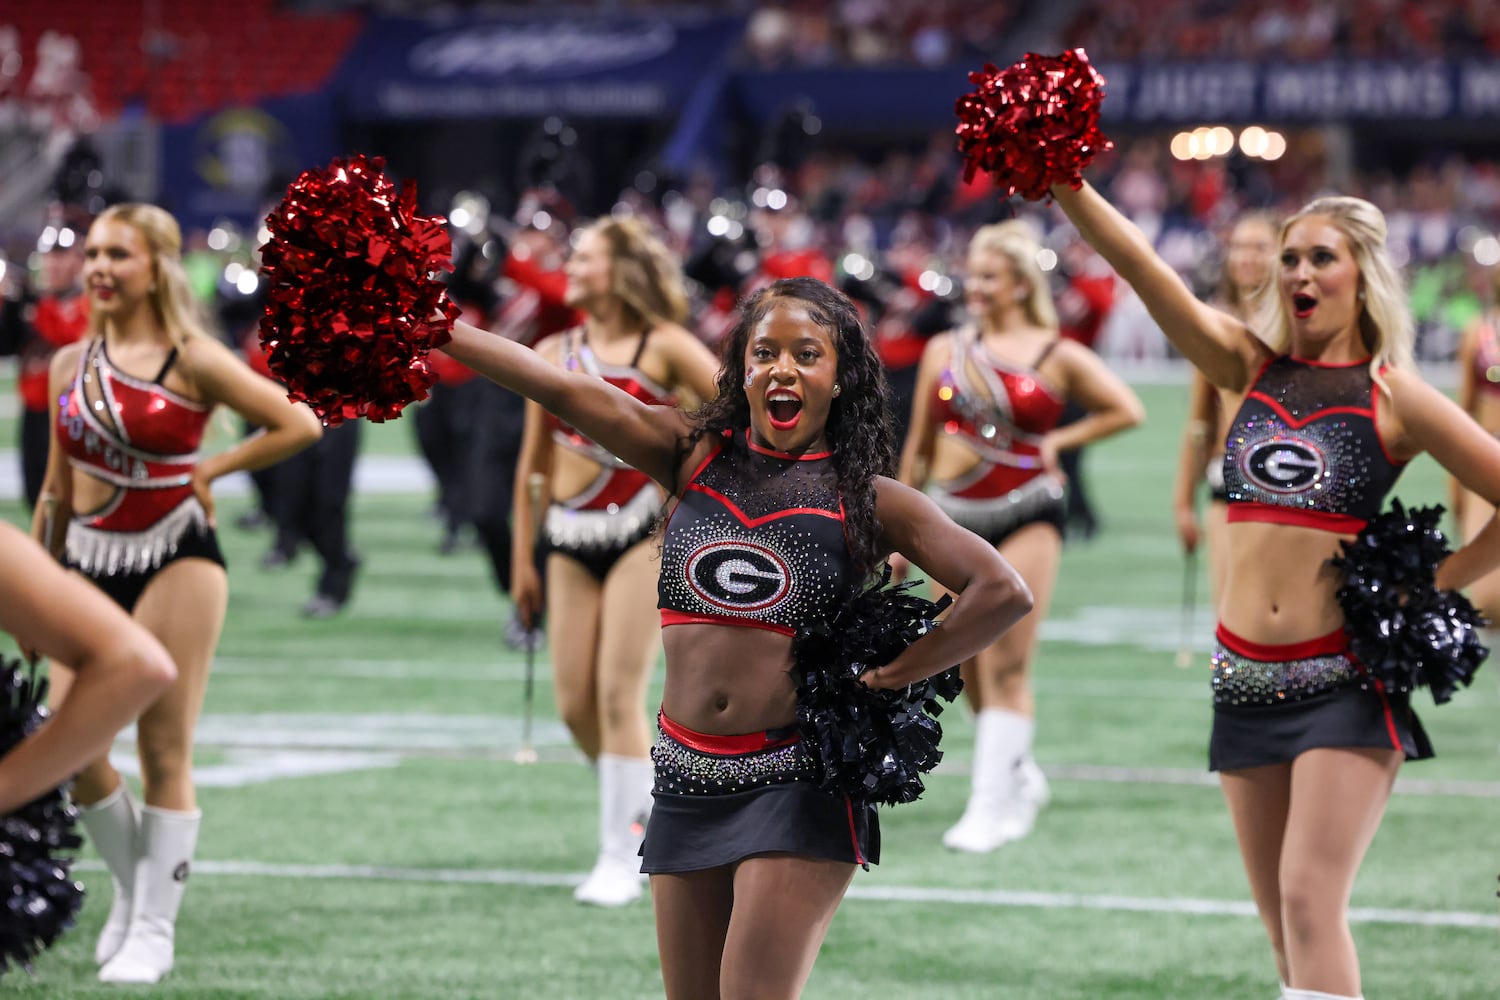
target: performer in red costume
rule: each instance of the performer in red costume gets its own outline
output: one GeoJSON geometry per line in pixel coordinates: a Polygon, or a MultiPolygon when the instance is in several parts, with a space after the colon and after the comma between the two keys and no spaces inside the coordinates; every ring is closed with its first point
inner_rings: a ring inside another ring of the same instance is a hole
{"type": "MultiPolygon", "coordinates": [[[[650,737],[645,705],[646,687],[661,645],[649,597],[655,574],[655,546],[649,541],[664,495],[646,474],[630,467],[584,433],[548,415],[535,403],[528,405],[515,481],[511,593],[526,629],[536,627],[542,608],[542,586],[533,556],[533,517],[539,514],[547,548],[547,625],[559,711],[578,745],[596,768],[599,787],[599,855],[590,876],[574,892],[580,902],[606,906],[624,905],[639,897],[642,888],[637,850],[651,804],[650,737]],[[550,500],[544,514],[534,510],[533,477],[550,500]]],[[[695,407],[714,395],[716,363],[711,353],[683,327],[687,302],[678,263],[645,225],[634,219],[606,219],[583,229],[567,265],[567,305],[582,312],[584,323],[538,343],[538,354],[567,370],[601,379],[648,405],[675,406],[683,389],[695,407]]]]}
{"type": "Polygon", "coordinates": [[[1031,678],[1041,624],[1056,581],[1066,515],[1064,486],[1058,471],[1058,455],[1136,425],[1144,418],[1140,400],[1089,348],[1061,336],[1046,276],[1037,265],[1038,246],[1025,223],[1009,222],[980,228],[971,239],[964,290],[971,323],[930,340],[919,369],[911,425],[901,463],[901,481],[930,493],[945,513],[989,542],[1020,572],[1036,599],[1035,612],[964,666],[965,687],[978,714],[970,797],[962,818],[943,837],[950,849],[983,853],[1026,835],[1048,797],[1047,782],[1031,756],[1036,720],[1031,678]],[[1057,426],[1065,405],[1071,399],[1085,415],[1064,427],[1057,426]]]}
{"type": "Polygon", "coordinates": [[[884,666],[862,676],[871,688],[903,688],[987,647],[1031,608],[1027,587],[995,550],[945,517],[931,500],[885,476],[896,464],[885,385],[878,360],[848,298],[812,278],[777,281],[748,302],[724,348],[716,398],[695,415],[648,404],[600,378],[564,368],[514,343],[458,322],[445,352],[528,397],[662,486],[678,503],[666,526],[658,593],[667,665],[660,733],[655,747],[656,803],[644,843],[668,1000],[745,995],[797,997],[858,862],[879,860],[874,809],[820,790],[797,729],[791,632],[830,611],[892,551],[904,551],[959,597],[942,621],[884,666]]]}
{"type": "MultiPolygon", "coordinates": [[[[43,492],[33,531],[56,554],[102,589],[163,643],[178,666],[178,680],[141,715],[136,725],[146,802],[139,810],[105,754],[86,766],[73,789],[85,826],[114,878],[115,901],[96,950],[101,981],[155,983],[173,967],[175,920],[200,823],[191,774],[192,736],[227,603],[226,578],[215,531],[211,483],[228,473],[265,467],[315,442],[321,434],[318,419],[304,406],[291,404],[277,385],[259,376],[200,325],[181,264],[181,233],[173,217],[156,206],[134,204],[111,207],[93,223],[85,245],[84,281],[92,304],[88,339],[59,351],[50,368],[53,436],[43,492]],[[263,431],[208,459],[197,454],[205,428],[217,404],[226,405],[263,431]]],[[[66,708],[74,670],[59,662],[53,667],[53,700],[66,708]]]]}

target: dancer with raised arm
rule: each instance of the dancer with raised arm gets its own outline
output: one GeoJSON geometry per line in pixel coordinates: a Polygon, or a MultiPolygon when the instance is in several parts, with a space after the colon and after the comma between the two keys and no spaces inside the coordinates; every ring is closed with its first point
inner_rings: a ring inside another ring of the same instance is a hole
{"type": "Polygon", "coordinates": [[[749,301],[724,345],[716,399],[694,414],[649,404],[593,375],[564,369],[522,347],[459,322],[445,351],[496,381],[520,392],[662,486],[675,503],[664,532],[659,587],[667,672],[654,758],[656,802],[643,844],[644,869],[650,873],[666,995],[672,1000],[754,995],[789,999],[798,996],[856,866],[880,858],[874,806],[820,789],[817,751],[800,739],[792,646],[798,627],[824,618],[894,550],[905,553],[957,598],[943,620],[884,666],[862,675],[870,688],[904,688],[988,647],[1032,607],[1028,587],[992,546],[948,519],[932,500],[893,479],[895,456],[883,371],[848,298],[813,278],[774,282],[749,301]]]}
{"type": "Polygon", "coordinates": [[[1464,588],[1500,564],[1500,526],[1492,507],[1500,497],[1500,443],[1417,373],[1412,354],[1414,328],[1399,275],[1386,250],[1386,220],[1374,204],[1352,197],[1321,197],[1288,218],[1279,231],[1274,279],[1256,327],[1199,301],[1132,223],[1088,185],[1056,184],[1050,192],[1084,236],[1136,290],[1164,332],[1219,390],[1232,419],[1224,465],[1228,510],[1227,563],[1213,671],[1214,710],[1209,767],[1218,771],[1251,886],[1290,1000],[1357,998],[1361,993],[1359,966],[1347,914],[1348,897],[1403,760],[1430,757],[1433,751],[1406,695],[1387,690],[1350,652],[1343,611],[1336,595],[1342,579],[1328,562],[1377,513],[1406,463],[1425,451],[1491,507],[1491,517],[1469,542],[1436,568],[1440,588],[1464,588]]]}

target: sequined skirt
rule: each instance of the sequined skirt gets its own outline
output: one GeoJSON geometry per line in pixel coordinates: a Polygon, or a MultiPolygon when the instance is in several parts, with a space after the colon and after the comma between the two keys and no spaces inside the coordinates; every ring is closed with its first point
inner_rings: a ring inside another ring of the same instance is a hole
{"type": "Polygon", "coordinates": [[[650,874],[695,871],[728,865],[758,854],[785,853],[867,865],[878,862],[880,844],[878,820],[873,807],[856,804],[817,788],[817,764],[802,744],[795,728],[728,737],[696,733],[663,716],[659,717],[659,736],[651,752],[655,768],[655,802],[641,851],[642,870],[650,874]]]}
{"type": "Polygon", "coordinates": [[[1351,655],[1343,630],[1306,642],[1284,645],[1261,645],[1237,636],[1220,625],[1212,661],[1214,716],[1209,752],[1210,770],[1232,770],[1289,762],[1308,749],[1340,747],[1400,749],[1409,760],[1432,757],[1432,747],[1406,696],[1386,693],[1351,655]]]}
{"type": "Polygon", "coordinates": [[[928,489],[929,495],[951,520],[995,545],[1024,526],[1037,522],[1053,523],[1061,532],[1066,520],[1066,492],[1063,483],[1054,476],[1042,474],[1028,481],[1018,488],[994,497],[960,497],[936,483],[928,489]]]}

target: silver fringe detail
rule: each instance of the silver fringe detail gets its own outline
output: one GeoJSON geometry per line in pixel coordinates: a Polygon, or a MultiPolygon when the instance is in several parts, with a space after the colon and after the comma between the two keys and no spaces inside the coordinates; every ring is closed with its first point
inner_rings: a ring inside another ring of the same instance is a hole
{"type": "Polygon", "coordinates": [[[178,549],[182,540],[189,532],[206,530],[207,520],[204,510],[195,497],[188,497],[149,528],[136,532],[126,532],[103,530],[88,525],[85,520],[75,518],[69,525],[66,542],[67,561],[87,574],[109,576],[143,572],[157,567],[178,549]]]}
{"type": "Polygon", "coordinates": [[[645,537],[655,520],[661,503],[659,494],[653,486],[643,488],[622,506],[612,505],[608,508],[595,510],[577,510],[558,503],[550,505],[545,515],[544,528],[547,539],[552,546],[567,552],[597,553],[612,550],[645,537]]]}
{"type": "Polygon", "coordinates": [[[1049,474],[1043,474],[1002,496],[990,498],[961,498],[936,485],[929,488],[929,494],[939,507],[957,524],[987,539],[997,538],[1038,517],[1050,507],[1063,504],[1065,500],[1065,488],[1060,480],[1049,474]]]}
{"type": "Polygon", "coordinates": [[[1258,661],[1243,656],[1218,643],[1212,658],[1212,690],[1215,704],[1233,706],[1267,706],[1289,703],[1331,690],[1360,682],[1364,678],[1359,668],[1347,654],[1335,653],[1287,661],[1258,661]]]}

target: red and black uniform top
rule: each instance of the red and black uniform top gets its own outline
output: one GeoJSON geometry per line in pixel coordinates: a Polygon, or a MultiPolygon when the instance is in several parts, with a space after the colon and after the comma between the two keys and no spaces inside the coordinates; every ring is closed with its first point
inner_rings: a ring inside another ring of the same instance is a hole
{"type": "Polygon", "coordinates": [[[1392,459],[1377,429],[1379,390],[1369,370],[1369,359],[1348,364],[1328,364],[1282,355],[1263,365],[1228,431],[1223,465],[1229,522],[1254,521],[1288,524],[1353,535],[1378,513],[1405,464],[1392,459]]]}
{"type": "Polygon", "coordinates": [[[846,593],[851,560],[845,535],[844,513],[830,451],[793,455],[756,445],[746,430],[725,435],[695,471],[665,526],[658,590],[662,624],[706,623],[761,628],[792,636],[805,622],[825,616],[846,593]]]}
{"type": "Polygon", "coordinates": [[[957,481],[943,485],[952,495],[981,500],[1005,495],[1044,473],[1040,448],[1046,434],[1055,429],[1065,406],[1065,398],[1042,379],[1036,370],[1057,343],[1052,340],[1030,367],[1020,367],[997,358],[984,348],[979,338],[959,331],[954,336],[953,358],[938,380],[932,405],[933,418],[944,433],[958,438],[981,458],[979,463],[957,481]]]}

